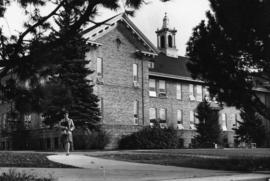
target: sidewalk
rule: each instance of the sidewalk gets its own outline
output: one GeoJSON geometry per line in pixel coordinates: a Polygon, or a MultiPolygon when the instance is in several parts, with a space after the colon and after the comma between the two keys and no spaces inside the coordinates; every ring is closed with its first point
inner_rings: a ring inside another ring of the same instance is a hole
{"type": "Polygon", "coordinates": [[[49,160],[64,164],[72,165],[80,168],[77,169],[50,169],[32,168],[32,171],[36,172],[40,175],[46,176],[46,175],[51,174],[54,178],[58,178],[59,181],[80,181],[78,180],[87,181],[100,181],[104,180],[113,181],[145,181],[149,180],[168,181],[180,181],[184,180],[193,181],[208,181],[221,180],[219,181],[244,180],[254,180],[259,181],[263,180],[266,181],[266,178],[270,178],[270,174],[257,174],[255,173],[245,174],[234,172],[214,170],[199,169],[180,167],[145,164],[111,160],[104,159],[86,156],[79,154],[73,154],[69,156],[63,154],[54,155],[48,156],[49,160]]]}

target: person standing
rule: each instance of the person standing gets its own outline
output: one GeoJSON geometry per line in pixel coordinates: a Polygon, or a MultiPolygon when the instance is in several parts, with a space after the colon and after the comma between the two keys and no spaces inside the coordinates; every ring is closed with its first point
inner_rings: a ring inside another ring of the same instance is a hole
{"type": "Polygon", "coordinates": [[[62,142],[63,142],[67,157],[70,153],[70,149],[72,142],[73,144],[73,139],[72,132],[75,128],[75,126],[72,119],[69,118],[69,114],[70,113],[66,112],[64,114],[64,119],[62,119],[59,123],[60,129],[61,127],[62,131],[61,134],[62,132],[61,138],[62,142]]]}

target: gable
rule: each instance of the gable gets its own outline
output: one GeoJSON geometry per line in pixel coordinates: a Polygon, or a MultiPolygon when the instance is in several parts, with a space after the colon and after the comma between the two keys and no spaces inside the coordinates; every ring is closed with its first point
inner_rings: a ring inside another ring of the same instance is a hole
{"type": "Polygon", "coordinates": [[[133,43],[135,39],[137,43],[139,41],[142,46],[141,45],[139,51],[149,51],[150,53],[157,54],[158,52],[157,48],[153,45],[149,39],[137,28],[125,14],[121,13],[98,24],[85,30],[83,33],[86,38],[88,38],[91,43],[95,42],[98,43],[98,39],[105,35],[114,29],[117,28],[122,32],[123,32],[128,39],[133,43]]]}

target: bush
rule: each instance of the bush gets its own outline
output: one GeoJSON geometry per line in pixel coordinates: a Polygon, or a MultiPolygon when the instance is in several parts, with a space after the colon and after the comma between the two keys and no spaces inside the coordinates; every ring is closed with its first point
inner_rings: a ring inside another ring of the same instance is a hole
{"type": "Polygon", "coordinates": [[[123,137],[119,140],[119,144],[118,144],[120,149],[169,149],[178,148],[183,145],[181,145],[181,141],[177,136],[177,132],[175,129],[171,128],[165,128],[163,129],[159,127],[156,126],[152,128],[150,127],[146,127],[139,131],[129,135],[127,135],[123,137]]]}
{"type": "Polygon", "coordinates": [[[82,130],[83,134],[74,134],[73,141],[74,139],[74,149],[80,150],[87,149],[104,149],[105,147],[109,142],[109,137],[107,133],[105,131],[101,130],[99,131],[92,131],[94,132],[88,131],[83,131],[82,130]]]}
{"type": "Polygon", "coordinates": [[[17,172],[13,169],[10,169],[8,173],[4,173],[1,175],[0,176],[0,180],[3,181],[27,181],[25,180],[30,181],[52,181],[56,179],[50,178],[39,178],[35,176],[24,173],[17,172]]]}

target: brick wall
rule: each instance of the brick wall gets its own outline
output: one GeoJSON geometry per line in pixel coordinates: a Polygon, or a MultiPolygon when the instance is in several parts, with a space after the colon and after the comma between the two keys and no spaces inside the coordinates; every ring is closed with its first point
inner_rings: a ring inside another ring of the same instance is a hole
{"type": "Polygon", "coordinates": [[[106,147],[105,149],[114,149],[118,147],[118,142],[123,136],[131,134],[138,131],[143,128],[143,126],[135,125],[107,125],[109,124],[105,125],[104,124],[103,128],[108,134],[110,138],[110,142],[106,147]]]}
{"type": "MultiPolygon", "coordinates": [[[[103,124],[114,124],[134,125],[133,112],[133,104],[135,100],[139,101],[139,125],[145,124],[143,120],[148,120],[147,116],[143,119],[142,113],[147,109],[149,101],[147,96],[148,92],[148,62],[143,57],[143,60],[134,55],[137,49],[145,49],[139,42],[130,35],[126,34],[128,33],[125,27],[121,24],[120,24],[109,33],[98,39],[98,42],[104,44],[98,48],[92,48],[85,58],[91,61],[89,68],[96,71],[96,61],[97,57],[103,58],[103,85],[95,84],[94,89],[95,93],[101,98],[103,99],[103,124]],[[138,65],[139,88],[133,87],[133,73],[132,75],[133,63],[138,65]],[[120,41],[120,45],[116,43],[120,41]]],[[[89,76],[90,79],[95,80],[96,78],[96,73],[89,76]]]]}

